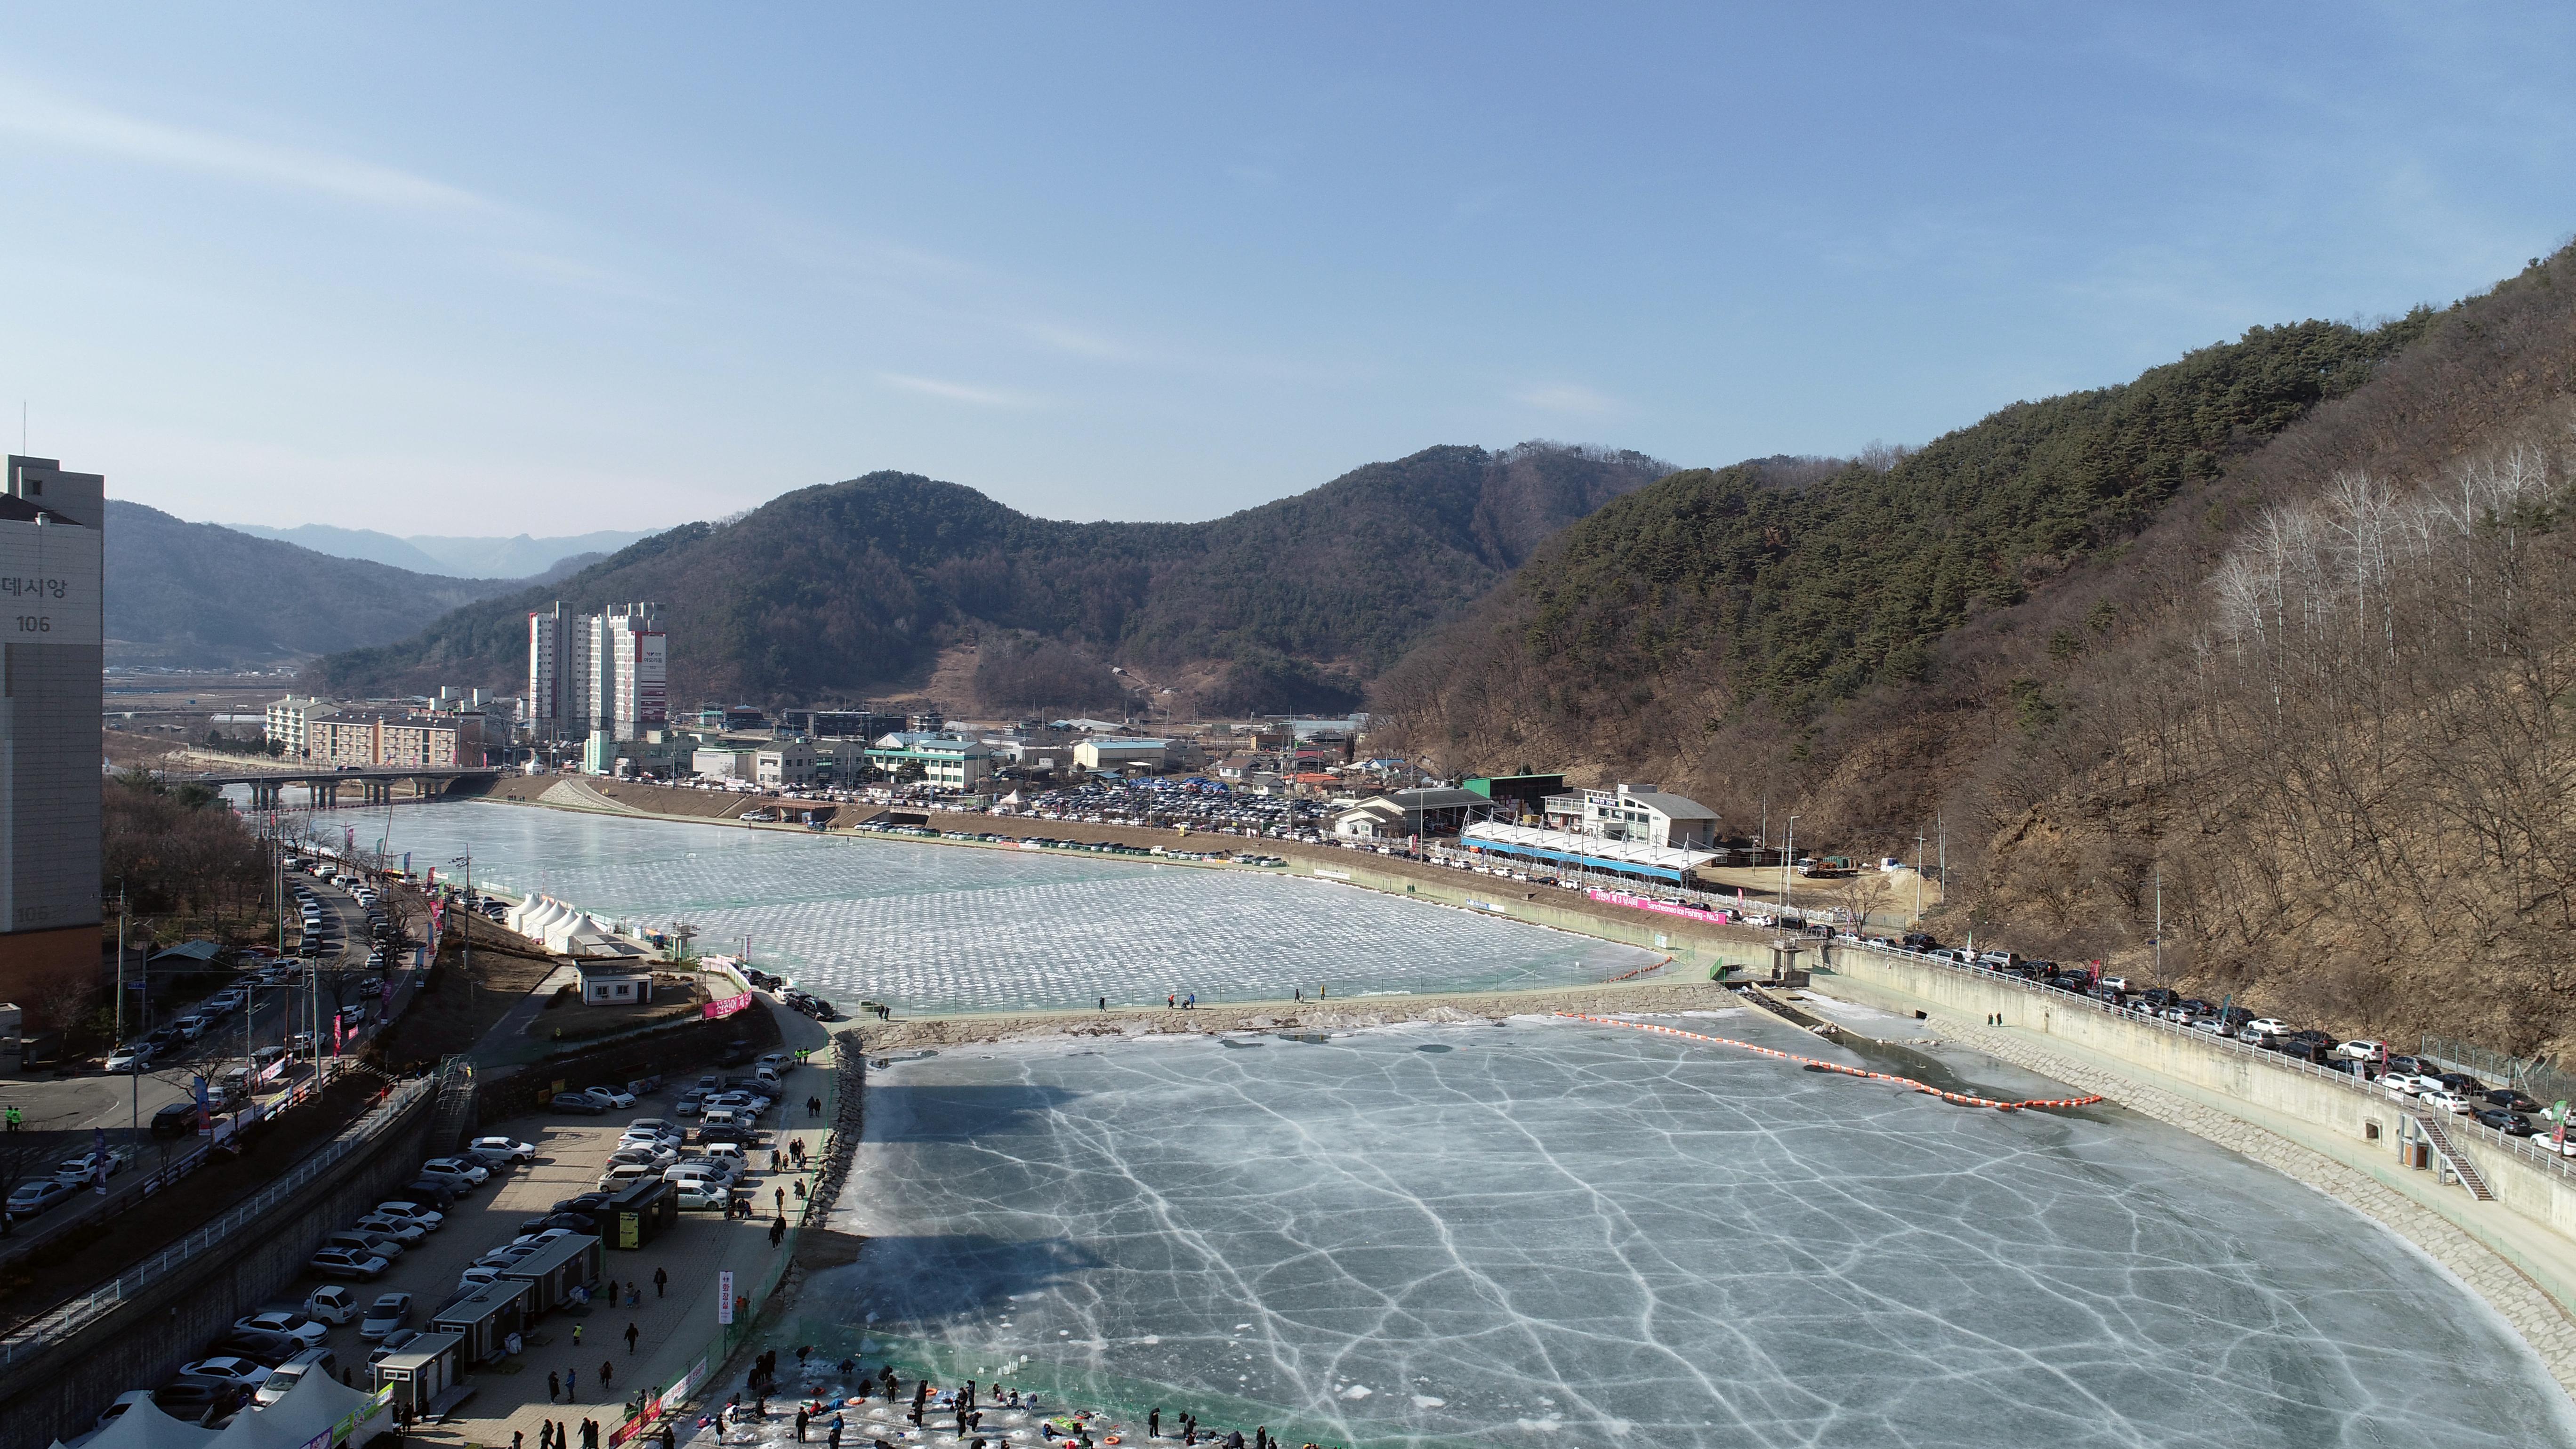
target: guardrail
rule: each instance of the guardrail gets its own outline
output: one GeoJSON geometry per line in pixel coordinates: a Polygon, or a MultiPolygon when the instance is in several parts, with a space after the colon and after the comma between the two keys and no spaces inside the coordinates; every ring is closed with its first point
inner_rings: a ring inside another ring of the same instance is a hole
{"type": "Polygon", "coordinates": [[[346,1131],[315,1150],[258,1193],[91,1292],[60,1305],[0,1338],[0,1367],[10,1366],[80,1331],[146,1287],[286,1201],[327,1170],[387,1131],[392,1123],[433,1088],[435,1078],[423,1077],[403,1082],[379,1105],[346,1131]]]}
{"type": "MultiPolygon", "coordinates": [[[[2347,1074],[2251,1045],[2243,1040],[2185,1026],[2134,1008],[2118,1007],[2092,997],[2039,985],[2019,976],[1864,939],[1834,937],[1829,944],[1836,949],[1857,948],[1949,970],[1984,981],[2021,989],[2060,1005],[2086,1006],[2104,1014],[2177,1035],[2212,1048],[2234,1053],[2277,1070],[2303,1073],[2385,1105],[2394,1105],[2400,1100],[2347,1074]]],[[[2576,1183],[2576,1165],[2553,1148],[2537,1145],[2538,1139],[2511,1136],[2468,1117],[2454,1117],[2448,1125],[2484,1147],[2504,1152],[2540,1169],[2576,1183]]]]}

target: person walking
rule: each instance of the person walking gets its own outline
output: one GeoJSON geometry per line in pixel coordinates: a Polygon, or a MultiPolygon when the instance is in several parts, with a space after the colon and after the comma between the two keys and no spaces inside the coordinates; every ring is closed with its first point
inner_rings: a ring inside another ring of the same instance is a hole
{"type": "MultiPolygon", "coordinates": [[[[577,1369],[566,1369],[564,1375],[565,1402],[577,1402],[577,1369]]],[[[575,1334],[578,1335],[578,1327],[575,1334]]]]}
{"type": "Polygon", "coordinates": [[[665,1297],[665,1291],[668,1280],[667,1270],[657,1266],[653,1276],[653,1280],[656,1290],[657,1298],[665,1297]]]}
{"type": "Polygon", "coordinates": [[[1098,997],[1098,1009],[1104,1013],[1106,1009],[1106,1000],[1105,995],[1098,997]]]}
{"type": "Polygon", "coordinates": [[[14,1103],[6,1108],[5,1115],[6,1131],[10,1133],[18,1133],[23,1131],[24,1117],[22,1110],[14,1103]]]}
{"type": "Polygon", "coordinates": [[[550,1403],[558,1401],[561,1393],[561,1380],[558,1372],[550,1371],[548,1377],[550,1403]]]}
{"type": "Polygon", "coordinates": [[[1160,1409],[1157,1405],[1149,1412],[1148,1423],[1149,1438],[1160,1439],[1160,1409]]]}
{"type": "Polygon", "coordinates": [[[604,1360],[601,1367],[599,1378],[600,1388],[603,1394],[609,1391],[613,1378],[613,1360],[604,1360]]]}
{"type": "Polygon", "coordinates": [[[1171,993],[1167,993],[1167,1010],[1176,1008],[1176,994],[1171,993]]]}
{"type": "Polygon", "coordinates": [[[809,1416],[808,1408],[800,1402],[795,1415],[795,1442],[805,1442],[809,1416]]]}
{"type": "Polygon", "coordinates": [[[829,1449],[840,1449],[844,1428],[843,1417],[836,1412],[829,1427],[827,1439],[829,1449]]]}
{"type": "Polygon", "coordinates": [[[631,1321],[624,1335],[629,1345],[630,1356],[635,1354],[638,1339],[640,1335],[638,1326],[631,1321]]]}
{"type": "Polygon", "coordinates": [[[772,1247],[775,1248],[780,1245],[787,1231],[787,1222],[783,1213],[774,1220],[769,1236],[772,1247]]]}
{"type": "Polygon", "coordinates": [[[773,1190],[775,1209],[783,1215],[785,1198],[784,1188],[774,1188],[773,1190]]]}
{"type": "Polygon", "coordinates": [[[577,1349],[582,1346],[584,1325],[577,1323],[572,1327],[572,1345],[577,1349]]]}

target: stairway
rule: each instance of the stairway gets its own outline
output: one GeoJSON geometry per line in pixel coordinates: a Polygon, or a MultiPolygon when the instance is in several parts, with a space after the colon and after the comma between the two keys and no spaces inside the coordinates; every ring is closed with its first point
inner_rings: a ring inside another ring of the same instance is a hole
{"type": "Polygon", "coordinates": [[[2475,1200],[2492,1201],[2494,1196],[2470,1161],[2454,1147],[2440,1123],[2429,1117],[2416,1118],[2418,1129],[2437,1155],[2475,1200]]]}
{"type": "Polygon", "coordinates": [[[429,1148],[433,1155],[450,1153],[460,1148],[478,1125],[476,1110],[476,1081],[470,1060],[462,1056],[452,1056],[443,1061],[439,1074],[437,1097],[429,1139],[429,1148]]]}

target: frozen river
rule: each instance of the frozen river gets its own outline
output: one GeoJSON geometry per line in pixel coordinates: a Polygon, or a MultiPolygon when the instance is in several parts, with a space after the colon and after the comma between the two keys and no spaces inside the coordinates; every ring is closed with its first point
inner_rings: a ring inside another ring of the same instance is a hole
{"type": "MultiPolygon", "coordinates": [[[[661,928],[683,918],[699,927],[701,949],[734,950],[748,936],[755,961],[835,1000],[882,999],[912,1011],[966,1011],[1157,1002],[1168,993],[1196,992],[1202,1001],[1282,997],[1328,985],[1333,996],[1556,984],[1608,978],[1657,959],[1644,951],[1309,879],[1282,879],[1117,858],[984,850],[883,839],[852,839],[563,812],[487,801],[404,806],[392,811],[392,851],[453,876],[452,860],[472,851],[476,884],[519,894],[542,890],[601,916],[661,928]]],[[[371,849],[386,812],[340,812],[371,849]]]]}
{"type": "MultiPolygon", "coordinates": [[[[1114,1406],[1134,1425],[1149,1406],[1197,1411],[1211,1424],[1349,1444],[1673,1445],[2080,1449],[2086,1446],[2570,1445],[2568,1399],[2498,1316],[2403,1242],[2318,1195],[2183,1133],[2122,1112],[1980,1112],[1734,1052],[1583,1024],[1524,1021],[1503,1028],[1405,1027],[1305,1043],[1267,1037],[964,1049],[872,1073],[865,1141],[839,1225],[871,1235],[857,1265],[813,1282],[796,1333],[847,1354],[1114,1406]]],[[[1721,1033],[1816,1048],[1797,1033],[1731,1013],[1721,1033]]],[[[2024,1089],[2037,1081],[1997,1066],[1989,1084],[2024,1089]]]]}

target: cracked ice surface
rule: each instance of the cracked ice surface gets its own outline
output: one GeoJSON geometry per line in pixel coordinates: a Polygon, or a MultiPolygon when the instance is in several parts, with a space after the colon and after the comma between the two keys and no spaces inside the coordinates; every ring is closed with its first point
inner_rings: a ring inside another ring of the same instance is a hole
{"type": "MultiPolygon", "coordinates": [[[[872,1073],[858,1173],[834,1225],[873,1235],[854,1267],[815,1281],[801,1307],[868,1351],[942,1374],[1037,1388],[1139,1419],[1145,1407],[1194,1408],[1211,1424],[1363,1444],[1950,1446],[2576,1445],[2567,1397],[2494,1312],[2393,1236],[2305,1189],[2197,1139],[2126,1113],[1978,1112],[1742,1054],[1580,1024],[1523,1022],[1505,1028],[1405,1027],[1302,1044],[1273,1037],[1089,1049],[1060,1044],[956,1051],[872,1073]]],[[[1812,1038],[1742,1018],[1728,1032],[1819,1051],[1812,1038]]]]}
{"type": "Polygon", "coordinates": [[[756,961],[848,1006],[864,996],[915,1010],[998,1010],[1158,1002],[1167,993],[1197,991],[1202,1001],[1279,997],[1325,983],[1335,995],[1561,984],[1602,979],[1653,961],[1654,953],[1460,911],[1432,908],[1334,884],[1119,860],[750,831],[732,827],[574,814],[488,802],[448,802],[395,811],[393,850],[440,867],[471,848],[477,883],[516,894],[544,890],[600,916],[661,928],[682,917],[698,925],[705,949],[729,949],[748,933],[756,961]]]}

